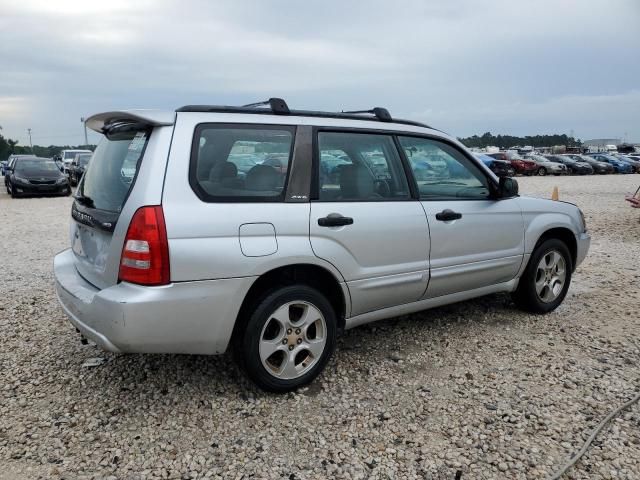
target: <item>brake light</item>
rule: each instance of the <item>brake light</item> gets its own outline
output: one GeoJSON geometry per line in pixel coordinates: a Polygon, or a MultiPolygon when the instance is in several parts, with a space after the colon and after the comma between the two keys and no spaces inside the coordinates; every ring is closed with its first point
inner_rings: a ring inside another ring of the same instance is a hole
{"type": "Polygon", "coordinates": [[[138,209],[135,213],[131,221],[125,238],[119,271],[119,280],[144,285],[164,285],[169,283],[170,277],[168,241],[162,206],[146,206],[138,209]]]}

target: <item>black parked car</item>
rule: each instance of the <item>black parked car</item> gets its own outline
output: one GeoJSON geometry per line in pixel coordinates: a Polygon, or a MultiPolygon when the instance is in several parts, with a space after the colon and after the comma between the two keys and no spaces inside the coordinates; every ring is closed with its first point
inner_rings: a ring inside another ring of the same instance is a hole
{"type": "Polygon", "coordinates": [[[553,162],[559,163],[563,163],[567,167],[571,174],[578,174],[582,175],[587,174],[593,174],[594,170],[592,166],[585,162],[581,161],[577,161],[572,159],[565,156],[557,155],[546,155],[544,157],[553,162]]]}
{"type": "Polygon", "coordinates": [[[599,174],[612,174],[616,172],[613,166],[609,164],[604,162],[600,162],[586,155],[574,154],[567,154],[563,155],[577,161],[585,162],[592,166],[594,173],[599,174]]]}
{"type": "Polygon", "coordinates": [[[35,157],[26,157],[15,160],[5,176],[5,185],[8,193],[14,198],[18,196],[35,195],[71,195],[71,188],[66,177],[59,169],[55,162],[51,159],[35,157]]]}
{"type": "Polygon", "coordinates": [[[70,185],[77,185],[82,177],[89,162],[93,154],[77,154],[76,156],[68,167],[70,185]]]}

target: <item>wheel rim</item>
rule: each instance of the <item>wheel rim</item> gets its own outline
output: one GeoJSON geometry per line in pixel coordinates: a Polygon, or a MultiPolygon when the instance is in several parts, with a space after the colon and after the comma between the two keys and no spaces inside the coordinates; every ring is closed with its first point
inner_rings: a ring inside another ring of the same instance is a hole
{"type": "Polygon", "coordinates": [[[566,280],[566,263],[564,257],[557,250],[551,250],[542,257],[536,269],[535,286],[537,295],[543,302],[548,303],[552,302],[558,298],[562,291],[566,280]]]}
{"type": "Polygon", "coordinates": [[[285,304],[276,309],[269,317],[260,334],[259,347],[260,358],[263,366],[274,377],[285,380],[298,378],[306,373],[317,363],[324,352],[327,340],[327,333],[326,320],[318,308],[309,302],[301,301],[293,301],[285,304]]]}
{"type": "Polygon", "coordinates": [[[546,169],[542,168],[541,167],[538,171],[538,175],[541,176],[545,176],[546,174],[546,169]]]}

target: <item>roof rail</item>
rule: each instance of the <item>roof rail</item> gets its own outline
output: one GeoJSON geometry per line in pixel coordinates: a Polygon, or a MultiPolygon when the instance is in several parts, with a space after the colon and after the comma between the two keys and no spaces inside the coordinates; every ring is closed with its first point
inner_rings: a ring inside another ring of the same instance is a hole
{"type": "Polygon", "coordinates": [[[200,105],[187,105],[176,109],[176,112],[197,112],[251,114],[265,114],[288,115],[312,117],[344,119],[366,121],[376,121],[409,125],[425,128],[434,129],[428,125],[415,121],[392,118],[388,110],[382,107],[376,107],[369,110],[334,112],[299,110],[290,110],[286,102],[280,98],[269,98],[271,99],[242,106],[200,105]],[[362,115],[367,114],[373,115],[373,118],[362,115]]]}
{"type": "Polygon", "coordinates": [[[290,114],[290,110],[287,104],[284,99],[272,97],[267,100],[259,102],[243,105],[243,108],[254,108],[269,105],[273,113],[285,115],[290,114]]]}
{"type": "Polygon", "coordinates": [[[393,120],[389,112],[386,108],[380,107],[375,107],[369,110],[348,111],[344,111],[341,113],[352,114],[364,114],[362,113],[372,114],[381,121],[386,122],[392,122],[393,120]]]}

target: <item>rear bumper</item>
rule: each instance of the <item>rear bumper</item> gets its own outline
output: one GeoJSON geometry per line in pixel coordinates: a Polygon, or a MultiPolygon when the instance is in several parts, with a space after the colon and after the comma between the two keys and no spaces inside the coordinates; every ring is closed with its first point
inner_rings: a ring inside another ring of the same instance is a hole
{"type": "Polygon", "coordinates": [[[580,265],[584,260],[588,252],[590,245],[591,238],[587,231],[576,236],[577,246],[576,260],[576,264],[574,268],[580,265]]]}
{"type": "Polygon", "coordinates": [[[86,337],[106,350],[116,352],[155,353],[217,354],[226,351],[240,306],[255,277],[189,282],[180,282],[158,287],[146,287],[123,282],[113,286],[100,290],[83,279],[76,271],[73,254],[70,249],[62,252],[55,257],[54,264],[56,291],[58,298],[71,323],[86,337]]]}

